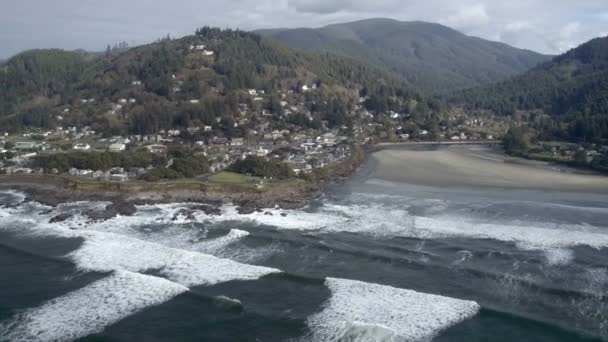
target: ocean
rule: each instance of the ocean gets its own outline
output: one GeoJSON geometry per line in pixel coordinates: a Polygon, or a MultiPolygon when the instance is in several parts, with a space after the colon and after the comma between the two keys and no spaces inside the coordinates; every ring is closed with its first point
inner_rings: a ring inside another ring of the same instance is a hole
{"type": "Polygon", "coordinates": [[[608,341],[608,195],[511,190],[421,187],[366,177],[364,173],[344,184],[335,186],[308,208],[297,210],[273,209],[241,216],[233,206],[224,206],[220,217],[197,212],[191,217],[180,215],[181,210],[195,205],[179,203],[139,206],[136,215],[91,223],[81,212],[107,203],[93,202],[67,203],[54,208],[25,200],[25,195],[11,190],[0,193],[0,341],[450,341],[608,341]],[[65,222],[49,223],[59,213],[74,214],[65,222]]]}

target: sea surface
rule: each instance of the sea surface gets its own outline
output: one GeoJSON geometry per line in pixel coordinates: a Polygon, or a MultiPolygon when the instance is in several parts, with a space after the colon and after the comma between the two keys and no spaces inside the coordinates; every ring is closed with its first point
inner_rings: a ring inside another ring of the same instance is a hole
{"type": "Polygon", "coordinates": [[[133,217],[119,217],[103,222],[90,222],[81,212],[107,203],[91,202],[68,203],[54,208],[26,201],[23,194],[13,191],[0,191],[0,341],[450,341],[565,341],[608,341],[608,195],[489,189],[430,188],[388,182],[366,176],[365,170],[346,184],[336,186],[311,206],[302,210],[273,210],[240,216],[233,205],[222,207],[222,216],[208,216],[198,211],[193,218],[176,214],[192,204],[141,205],[133,217]],[[51,218],[66,211],[75,215],[62,223],[48,223],[51,218]]]}

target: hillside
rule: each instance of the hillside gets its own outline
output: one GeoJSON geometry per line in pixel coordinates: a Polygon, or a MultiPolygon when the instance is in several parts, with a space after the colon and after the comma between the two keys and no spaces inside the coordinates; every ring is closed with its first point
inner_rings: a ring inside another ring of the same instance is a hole
{"type": "Polygon", "coordinates": [[[535,122],[537,128],[549,135],[570,139],[590,141],[608,139],[608,37],[592,40],[555,58],[551,61],[537,67],[522,75],[489,87],[476,89],[465,92],[455,101],[466,104],[469,108],[490,110],[505,115],[520,111],[544,113],[550,116],[535,122]]]}
{"type": "Polygon", "coordinates": [[[370,19],[349,23],[332,25],[316,29],[282,29],[260,30],[258,33],[295,48],[323,51],[348,57],[380,67],[401,76],[409,82],[427,93],[436,93],[471,87],[499,81],[528,70],[549,57],[530,51],[514,48],[505,44],[485,40],[465,35],[442,25],[422,22],[403,22],[387,19],[370,19]]]}
{"type": "Polygon", "coordinates": [[[146,134],[173,128],[209,125],[222,126],[227,135],[241,133],[232,131],[250,128],[261,121],[261,115],[268,116],[263,120],[285,125],[288,120],[305,125],[319,125],[322,121],[334,124],[347,122],[344,117],[364,95],[367,100],[366,105],[369,110],[402,110],[410,99],[420,100],[419,96],[405,83],[379,70],[354,61],[328,55],[296,51],[270,41],[255,34],[237,31],[202,28],[194,35],[175,40],[170,39],[131,49],[123,53],[99,55],[57,50],[33,50],[18,55],[5,62],[0,68],[0,84],[4,90],[0,95],[0,122],[6,130],[14,131],[29,127],[89,126],[108,135],[130,133],[146,134]],[[293,114],[287,121],[282,119],[287,106],[293,114]]]}

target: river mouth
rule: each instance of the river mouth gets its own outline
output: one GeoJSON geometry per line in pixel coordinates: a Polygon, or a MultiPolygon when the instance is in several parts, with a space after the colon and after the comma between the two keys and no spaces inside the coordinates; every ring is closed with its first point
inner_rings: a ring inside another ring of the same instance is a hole
{"type": "Polygon", "coordinates": [[[33,202],[25,203],[19,193],[1,193],[0,200],[6,206],[0,210],[0,278],[9,280],[0,283],[0,341],[122,341],[126,340],[185,341],[431,341],[608,341],[608,195],[600,192],[573,191],[568,188],[521,189],[516,187],[472,186],[462,183],[441,184],[383,177],[378,159],[372,156],[371,162],[346,184],[338,185],[313,205],[301,210],[273,209],[241,216],[233,205],[222,206],[220,216],[207,216],[203,211],[186,218],[175,214],[195,204],[166,204],[139,206],[134,216],[120,216],[101,222],[92,222],[81,213],[102,203],[83,202],[51,208],[33,202]],[[74,214],[69,220],[51,224],[48,220],[63,212],[74,214]]]}

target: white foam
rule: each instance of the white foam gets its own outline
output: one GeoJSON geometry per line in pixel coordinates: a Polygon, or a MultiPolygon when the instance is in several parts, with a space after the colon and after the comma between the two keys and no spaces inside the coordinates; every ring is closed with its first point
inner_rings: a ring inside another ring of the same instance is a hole
{"type": "MultiPolygon", "coordinates": [[[[586,225],[554,224],[532,221],[483,221],[456,215],[438,215],[436,210],[427,210],[427,216],[411,215],[407,209],[411,204],[398,202],[393,205],[374,203],[362,204],[363,200],[359,199],[356,203],[345,205],[326,203],[316,212],[293,211],[289,210],[279,212],[287,213],[287,217],[265,215],[261,213],[246,215],[230,214],[222,219],[246,220],[278,227],[282,229],[315,230],[322,232],[349,232],[390,237],[395,236],[428,239],[460,237],[479,239],[489,239],[514,243],[522,249],[547,251],[547,262],[557,264],[567,262],[574,255],[566,249],[576,246],[587,246],[598,249],[608,248],[608,234],[605,228],[586,225]]],[[[446,204],[430,202],[430,206],[438,205],[443,208],[446,204]]]]}
{"type": "Polygon", "coordinates": [[[302,210],[267,209],[262,212],[256,212],[249,214],[239,214],[235,206],[223,206],[221,216],[208,216],[204,215],[203,218],[212,222],[239,221],[244,221],[259,224],[267,225],[289,229],[297,229],[314,230],[326,227],[338,222],[343,221],[343,218],[333,215],[319,215],[319,213],[313,213],[302,210]]]}
{"type": "Polygon", "coordinates": [[[187,286],[200,285],[210,285],[235,280],[253,280],[268,274],[280,272],[279,270],[270,268],[243,264],[201,253],[172,248],[158,244],[111,233],[104,233],[93,231],[80,232],[80,236],[85,238],[83,245],[77,250],[68,255],[76,264],[79,268],[89,271],[98,271],[125,270],[136,272],[154,271],[171,280],[187,286]]]}
{"type": "Polygon", "coordinates": [[[414,291],[350,280],[327,278],[326,285],[331,291],[331,296],[321,312],[310,317],[307,323],[312,332],[312,341],[392,341],[396,340],[417,341],[430,339],[441,331],[475,315],[481,307],[475,302],[456,299],[435,295],[419,293],[414,291]]]}
{"type": "Polygon", "coordinates": [[[249,236],[249,232],[244,231],[236,229],[231,229],[229,233],[223,236],[213,239],[202,241],[200,243],[200,248],[207,253],[211,254],[215,254],[223,251],[229,246],[246,237],[249,236]]]}
{"type": "Polygon", "coordinates": [[[10,204],[13,205],[17,205],[24,202],[26,198],[26,195],[22,192],[14,190],[2,190],[1,189],[0,194],[3,195],[11,197],[10,200],[10,204]]]}
{"type": "Polygon", "coordinates": [[[160,304],[188,290],[186,287],[160,278],[122,271],[118,271],[113,274],[80,289],[49,301],[39,307],[27,310],[13,319],[0,324],[0,339],[15,342],[56,342],[69,341],[102,331],[106,326],[110,325],[147,307],[160,304]]]}
{"type": "Polygon", "coordinates": [[[566,265],[570,263],[574,258],[574,253],[572,250],[560,248],[555,249],[549,249],[544,252],[546,258],[549,265],[554,266],[566,265]]]}

